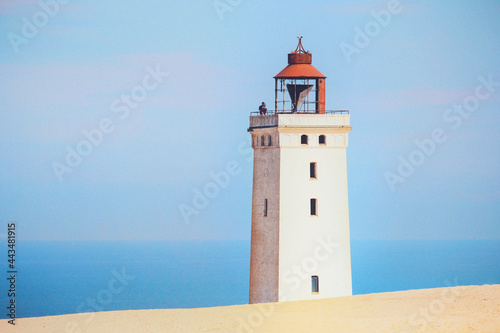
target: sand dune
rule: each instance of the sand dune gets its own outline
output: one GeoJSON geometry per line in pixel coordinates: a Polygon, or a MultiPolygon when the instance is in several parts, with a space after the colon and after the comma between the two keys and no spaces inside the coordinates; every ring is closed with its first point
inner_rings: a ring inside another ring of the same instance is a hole
{"type": "Polygon", "coordinates": [[[0,320],[0,332],[58,332],[106,332],[179,332],[183,333],[210,332],[252,333],[257,332],[329,332],[399,332],[403,333],[416,332],[500,332],[500,285],[486,285],[484,286],[466,286],[363,295],[319,300],[190,309],[142,310],[105,312],[46,317],[17,319],[15,326],[8,324],[7,320],[0,320]]]}

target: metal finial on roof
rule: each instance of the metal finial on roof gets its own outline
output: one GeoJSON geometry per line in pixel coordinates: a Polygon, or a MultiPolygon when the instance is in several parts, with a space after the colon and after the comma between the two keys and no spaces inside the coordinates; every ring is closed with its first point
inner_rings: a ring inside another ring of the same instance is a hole
{"type": "Polygon", "coordinates": [[[309,51],[306,51],[303,47],[301,40],[304,37],[302,36],[297,36],[298,40],[299,40],[298,43],[297,47],[294,52],[293,50],[292,53],[296,54],[297,53],[309,53],[309,51]]]}

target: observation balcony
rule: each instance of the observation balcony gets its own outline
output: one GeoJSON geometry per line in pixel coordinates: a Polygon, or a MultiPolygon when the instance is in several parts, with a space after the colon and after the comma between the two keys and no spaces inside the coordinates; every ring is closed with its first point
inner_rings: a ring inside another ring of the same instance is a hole
{"type": "Polygon", "coordinates": [[[305,128],[310,127],[350,127],[350,115],[348,110],[330,110],[325,112],[325,114],[300,112],[296,113],[290,112],[277,112],[267,110],[266,115],[262,115],[258,112],[251,112],[250,117],[250,127],[248,131],[254,130],[252,129],[278,127],[301,127],[305,128]]]}

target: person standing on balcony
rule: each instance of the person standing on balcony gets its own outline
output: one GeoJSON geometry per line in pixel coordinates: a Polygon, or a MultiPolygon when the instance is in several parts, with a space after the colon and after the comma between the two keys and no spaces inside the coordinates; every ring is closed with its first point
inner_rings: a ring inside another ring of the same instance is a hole
{"type": "Polygon", "coordinates": [[[267,110],[266,105],[263,101],[262,103],[259,107],[259,111],[261,115],[266,115],[267,110]]]}

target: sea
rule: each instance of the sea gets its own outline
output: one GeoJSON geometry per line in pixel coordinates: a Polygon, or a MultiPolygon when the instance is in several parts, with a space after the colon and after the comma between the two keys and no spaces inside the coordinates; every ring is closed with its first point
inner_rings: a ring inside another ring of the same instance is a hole
{"type": "MultiPolygon", "coordinates": [[[[26,241],[17,243],[15,285],[16,318],[47,316],[86,312],[143,309],[189,308],[222,306],[248,303],[250,249],[250,240],[238,241],[171,241],[139,242],[50,242],[26,241]]],[[[351,248],[353,294],[362,294],[463,285],[500,284],[500,240],[457,241],[427,240],[352,240],[351,248]]],[[[6,309],[11,299],[8,295],[10,284],[7,263],[7,250],[1,265],[4,277],[0,283],[0,304],[2,309],[0,318],[8,319],[6,309]]]]}

